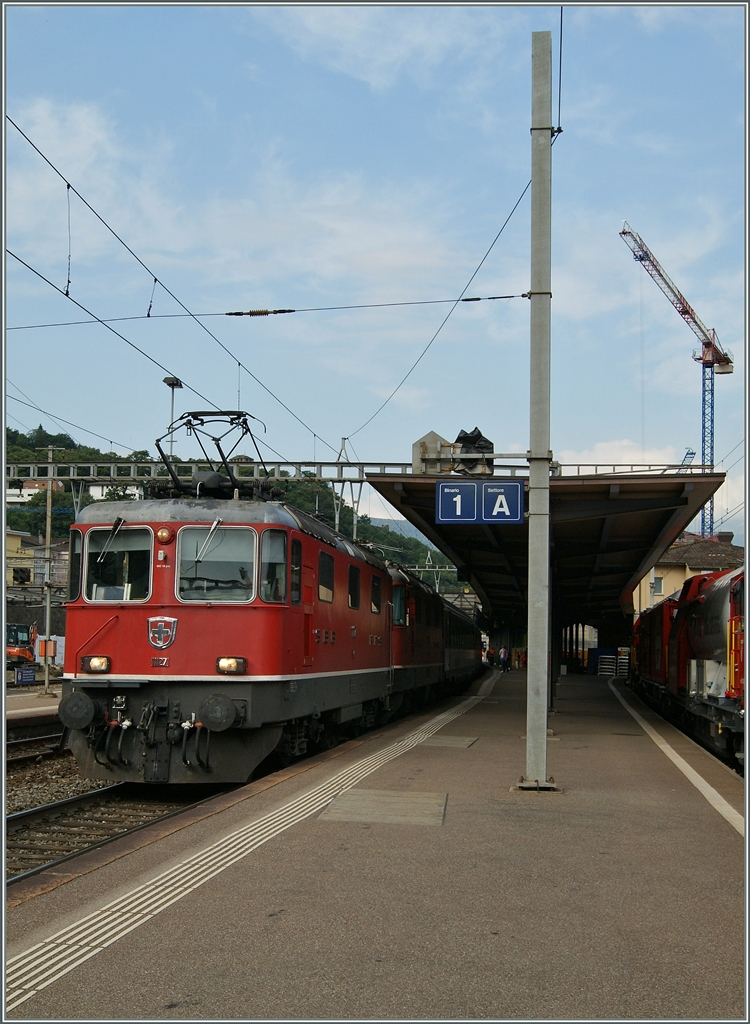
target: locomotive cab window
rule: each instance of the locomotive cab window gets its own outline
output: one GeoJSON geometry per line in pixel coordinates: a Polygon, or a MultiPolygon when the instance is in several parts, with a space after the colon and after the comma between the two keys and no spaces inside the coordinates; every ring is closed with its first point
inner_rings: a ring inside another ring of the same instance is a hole
{"type": "Polygon", "coordinates": [[[291,565],[290,596],[292,604],[301,604],[302,557],[302,546],[301,541],[297,539],[293,539],[291,543],[291,565]]]}
{"type": "Polygon", "coordinates": [[[178,544],[178,596],[183,601],[218,602],[248,602],[253,598],[256,554],[256,535],[253,530],[243,527],[219,528],[215,524],[210,527],[187,527],[180,530],[178,544]]]}
{"type": "Polygon", "coordinates": [[[283,530],[268,529],[263,532],[261,539],[261,555],[260,596],[263,601],[271,603],[285,602],[286,598],[286,551],[287,535],[283,530]]]}
{"type": "Polygon", "coordinates": [[[111,529],[91,529],[87,535],[87,547],[85,596],[90,601],[142,601],[148,598],[150,590],[152,539],[151,530],[142,528],[116,529],[116,525],[111,529]]]}
{"type": "Polygon", "coordinates": [[[77,599],[80,595],[81,587],[81,567],[82,535],[79,530],[72,530],[70,534],[68,570],[68,600],[73,601],[77,599]]]}
{"type": "Polygon", "coordinates": [[[381,612],[381,578],[374,575],[372,576],[371,591],[371,612],[378,614],[381,612]]]}
{"type": "Polygon", "coordinates": [[[332,602],[334,598],[334,558],[326,552],[320,550],[319,555],[319,579],[318,583],[319,599],[326,602],[332,602]]]}
{"type": "Polygon", "coordinates": [[[406,622],[405,595],[405,588],[402,586],[394,586],[392,591],[393,609],[393,622],[394,626],[404,626],[406,622]]]}
{"type": "Polygon", "coordinates": [[[359,609],[360,605],[360,581],[361,573],[359,567],[349,565],[348,588],[348,598],[349,608],[354,609],[359,609]]]}

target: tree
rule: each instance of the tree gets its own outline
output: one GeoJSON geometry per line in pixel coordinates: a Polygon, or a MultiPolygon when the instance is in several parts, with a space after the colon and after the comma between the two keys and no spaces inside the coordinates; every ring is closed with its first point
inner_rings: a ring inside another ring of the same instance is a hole
{"type": "Polygon", "coordinates": [[[123,484],[119,484],[111,486],[105,493],[103,501],[131,501],[136,500],[135,496],[129,493],[127,489],[129,485],[123,484]]]}
{"type": "MultiPolygon", "coordinates": [[[[46,514],[47,494],[46,490],[35,492],[23,509],[7,510],[6,519],[8,528],[27,532],[33,535],[46,535],[46,514]]],[[[75,517],[72,493],[67,490],[52,490],[52,536],[57,537],[66,537],[75,517]]],[[[95,502],[89,493],[84,492],[81,496],[81,507],[95,502]]]]}
{"type": "Polygon", "coordinates": [[[41,425],[25,434],[11,428],[6,428],[6,458],[9,463],[20,463],[46,461],[46,455],[38,450],[49,446],[63,450],[53,451],[53,462],[110,462],[117,461],[148,462],[152,461],[149,450],[135,450],[125,457],[112,451],[104,452],[97,448],[81,445],[66,433],[49,434],[41,425]]]}

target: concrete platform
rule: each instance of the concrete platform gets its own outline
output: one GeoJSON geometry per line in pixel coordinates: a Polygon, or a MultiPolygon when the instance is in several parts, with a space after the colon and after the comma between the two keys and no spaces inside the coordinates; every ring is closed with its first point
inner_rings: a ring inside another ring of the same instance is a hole
{"type": "Polygon", "coordinates": [[[290,770],[219,798],[180,823],[153,827],[87,857],[79,875],[46,873],[24,889],[10,887],[6,924],[9,953],[7,1019],[190,1019],[745,1019],[743,780],[644,708],[622,685],[624,699],[688,769],[687,776],[631,715],[604,680],[574,676],[560,681],[548,766],[563,792],[521,792],[513,788],[525,765],[525,702],[523,673],[494,674],[486,678],[481,697],[469,698],[343,747],[302,769],[290,770]],[[461,738],[461,743],[438,746],[425,741],[437,736],[461,738]]]}
{"type": "Polygon", "coordinates": [[[46,721],[48,718],[50,722],[57,721],[57,711],[61,694],[61,681],[57,681],[57,686],[51,686],[52,693],[44,695],[43,688],[38,687],[27,689],[6,689],[5,702],[6,721],[10,725],[18,725],[22,722],[46,721]]]}

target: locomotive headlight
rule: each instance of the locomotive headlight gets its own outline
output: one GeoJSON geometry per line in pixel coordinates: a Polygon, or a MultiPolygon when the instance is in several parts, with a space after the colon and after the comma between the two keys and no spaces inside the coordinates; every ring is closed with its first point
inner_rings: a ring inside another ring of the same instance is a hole
{"type": "Polygon", "coordinates": [[[85,672],[99,673],[108,672],[110,668],[110,658],[106,656],[86,656],[81,659],[81,670],[85,672]]]}
{"type": "Polygon", "coordinates": [[[157,530],[156,535],[157,538],[160,543],[165,544],[170,543],[174,536],[173,530],[168,527],[164,526],[157,530]]]}
{"type": "Polygon", "coordinates": [[[246,659],[239,657],[221,657],[217,659],[217,671],[226,674],[244,674],[246,671],[246,659]]]}

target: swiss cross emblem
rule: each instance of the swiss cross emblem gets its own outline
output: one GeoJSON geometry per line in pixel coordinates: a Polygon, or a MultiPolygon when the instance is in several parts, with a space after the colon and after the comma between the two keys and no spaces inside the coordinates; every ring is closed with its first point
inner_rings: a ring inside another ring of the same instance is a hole
{"type": "Polygon", "coordinates": [[[169,647],[175,639],[176,631],[178,620],[175,618],[165,617],[161,616],[147,619],[148,633],[148,638],[151,645],[158,649],[163,649],[169,647]]]}

